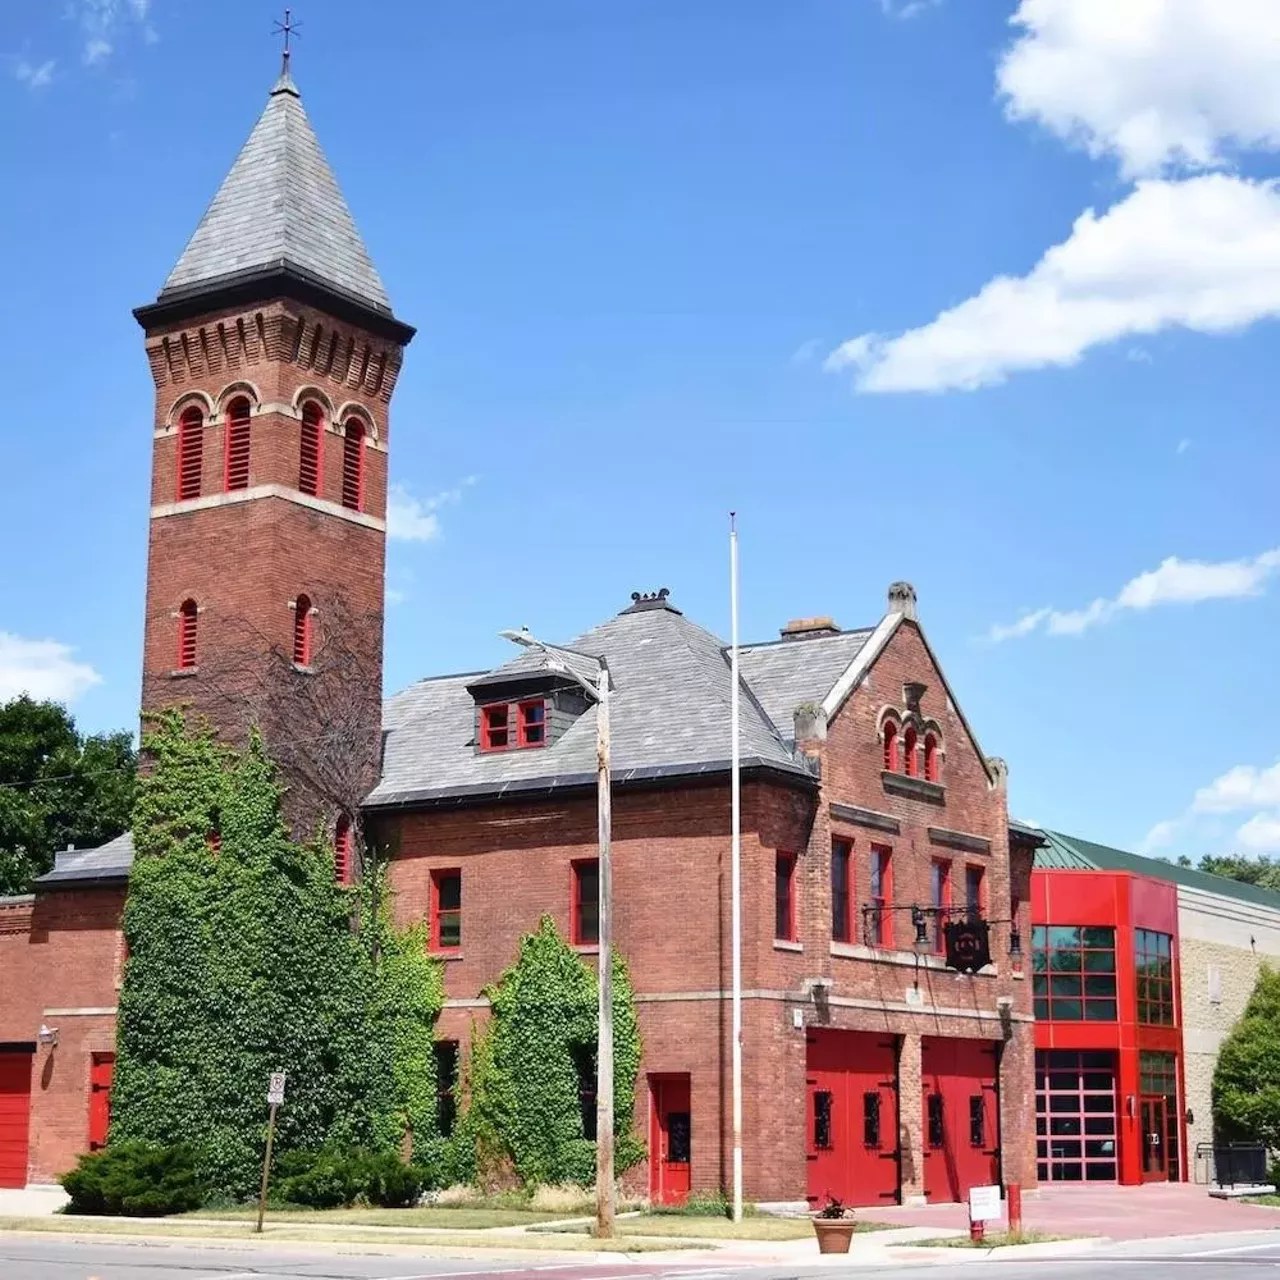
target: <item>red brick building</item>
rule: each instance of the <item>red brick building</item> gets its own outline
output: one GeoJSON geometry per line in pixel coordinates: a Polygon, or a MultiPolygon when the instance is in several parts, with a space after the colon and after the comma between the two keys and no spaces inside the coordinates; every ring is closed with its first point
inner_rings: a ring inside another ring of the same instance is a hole
{"type": "MultiPolygon", "coordinates": [[[[589,674],[607,662],[613,685],[615,933],[632,969],[645,1045],[632,1123],[650,1140],[650,1161],[632,1176],[663,1200],[729,1183],[730,666],[724,643],[683,615],[663,592],[642,597],[553,655],[528,652],[495,670],[421,681],[379,705],[389,402],[411,330],[396,318],[286,73],[157,301],[138,310],[157,393],[142,699],[149,709],[185,700],[236,735],[247,707],[272,737],[278,711],[267,674],[283,655],[291,680],[326,682],[312,655],[340,608],[366,679],[358,685],[356,761],[365,818],[396,851],[392,874],[402,918],[430,920],[431,945],[447,969],[442,1051],[467,1044],[470,1021],[487,1013],[483,990],[515,956],[518,937],[549,912],[586,958],[595,950],[594,709],[562,667],[589,674]]],[[[788,624],[780,639],[742,651],[742,804],[745,1192],[752,1201],[801,1202],[834,1194],[855,1203],[959,1199],[972,1184],[1035,1181],[1033,997],[1017,951],[1029,931],[1034,837],[1009,830],[1003,763],[984,755],[920,627],[911,586],[897,583],[876,625],[846,632],[823,619],[788,624]],[[991,924],[991,963],[973,974],[945,967],[941,923],[980,917],[991,924]]],[[[0,1185],[51,1180],[103,1134],[121,950],[118,922],[133,849],[125,836],[100,850],[66,853],[32,896],[0,908],[0,965],[19,978],[0,992],[0,1185]]],[[[339,874],[351,870],[342,805],[332,812],[339,874]]]]}

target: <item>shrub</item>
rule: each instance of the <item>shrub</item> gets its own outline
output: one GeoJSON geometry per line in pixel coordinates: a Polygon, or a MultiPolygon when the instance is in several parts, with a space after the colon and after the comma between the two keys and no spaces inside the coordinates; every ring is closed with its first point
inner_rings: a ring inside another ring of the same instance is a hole
{"type": "Polygon", "coordinates": [[[164,1147],[138,1142],[124,1142],[81,1157],[76,1168],[62,1177],[61,1181],[70,1198],[69,1211],[73,1213],[137,1216],[161,1216],[194,1210],[204,1202],[205,1192],[197,1177],[193,1150],[185,1145],[164,1147]]]}
{"type": "Polygon", "coordinates": [[[393,1152],[345,1151],[324,1150],[319,1152],[290,1152],[280,1158],[274,1197],[278,1202],[318,1209],[342,1207],[362,1202],[386,1208],[409,1207],[416,1203],[433,1176],[433,1171],[425,1165],[405,1163],[393,1152]]]}
{"type": "Polygon", "coordinates": [[[370,1204],[385,1208],[406,1208],[416,1204],[429,1177],[429,1171],[422,1165],[406,1164],[390,1151],[366,1155],[356,1163],[362,1196],[370,1204]]]}

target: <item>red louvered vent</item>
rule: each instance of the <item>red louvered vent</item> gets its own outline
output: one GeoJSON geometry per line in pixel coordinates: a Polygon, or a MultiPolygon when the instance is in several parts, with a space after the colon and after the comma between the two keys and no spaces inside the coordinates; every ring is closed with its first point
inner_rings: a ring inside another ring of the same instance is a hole
{"type": "Polygon", "coordinates": [[[311,633],[312,627],[311,612],[312,608],[310,598],[302,594],[296,599],[294,611],[293,648],[293,660],[295,665],[305,667],[310,665],[312,653],[311,633]]]}
{"type": "Polygon", "coordinates": [[[299,488],[305,494],[318,495],[320,484],[320,470],[322,415],[319,406],[313,401],[307,401],[303,407],[300,447],[299,488]]]}
{"type": "Polygon", "coordinates": [[[344,507],[357,511],[362,510],[364,497],[363,487],[364,443],[365,433],[362,425],[354,420],[345,424],[343,446],[342,503],[344,507]]]}
{"type": "Polygon", "coordinates": [[[201,486],[204,415],[198,408],[192,407],[184,411],[180,418],[178,444],[178,473],[177,496],[179,501],[200,496],[201,486]]]}
{"type": "Polygon", "coordinates": [[[344,814],[339,817],[335,831],[335,877],[338,883],[345,885],[350,883],[352,878],[352,839],[350,818],[344,814]]]}
{"type": "Polygon", "coordinates": [[[227,412],[225,486],[228,491],[248,488],[250,471],[250,404],[246,398],[238,398],[229,407],[227,412]]]}
{"type": "Polygon", "coordinates": [[[195,601],[189,599],[181,605],[179,613],[178,668],[183,670],[195,668],[197,660],[198,607],[195,601]]]}

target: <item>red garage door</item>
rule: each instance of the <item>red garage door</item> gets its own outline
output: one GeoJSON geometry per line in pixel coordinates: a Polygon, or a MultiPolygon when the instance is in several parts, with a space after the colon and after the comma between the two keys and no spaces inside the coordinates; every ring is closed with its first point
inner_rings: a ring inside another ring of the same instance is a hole
{"type": "Polygon", "coordinates": [[[32,1055],[29,1050],[16,1051],[0,1051],[0,1187],[24,1187],[27,1181],[28,1141],[32,1055]]]}
{"type": "Polygon", "coordinates": [[[934,1037],[922,1037],[922,1068],[924,1099],[924,1190],[929,1202],[953,1202],[966,1200],[970,1187],[999,1184],[999,1136],[997,1075],[998,1049],[994,1042],[934,1037]]]}

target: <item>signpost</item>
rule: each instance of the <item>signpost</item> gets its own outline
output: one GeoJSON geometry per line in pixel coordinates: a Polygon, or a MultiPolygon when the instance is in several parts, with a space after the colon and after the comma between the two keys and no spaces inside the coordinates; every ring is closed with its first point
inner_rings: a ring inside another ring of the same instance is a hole
{"type": "Polygon", "coordinates": [[[267,1097],[269,1108],[269,1119],[262,1174],[259,1206],[255,1233],[262,1233],[268,1189],[269,1173],[277,1110],[284,1100],[286,1076],[285,1072],[275,1072],[270,1075],[267,1097]]]}
{"type": "Polygon", "coordinates": [[[1003,1215],[1003,1210],[1000,1185],[972,1187],[969,1192],[969,1211],[971,1240],[980,1241],[984,1238],[986,1222],[999,1220],[1003,1215]]]}

